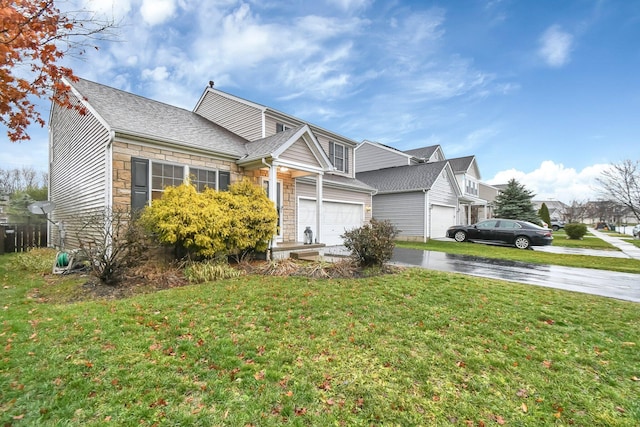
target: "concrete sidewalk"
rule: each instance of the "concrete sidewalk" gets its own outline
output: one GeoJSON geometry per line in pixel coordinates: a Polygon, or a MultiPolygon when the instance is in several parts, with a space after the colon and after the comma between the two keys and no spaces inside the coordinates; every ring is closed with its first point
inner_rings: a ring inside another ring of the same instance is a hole
{"type": "Polygon", "coordinates": [[[636,246],[622,238],[609,235],[608,233],[604,233],[593,229],[588,229],[594,236],[603,240],[611,244],[619,249],[630,258],[640,260],[640,247],[636,246]]]}

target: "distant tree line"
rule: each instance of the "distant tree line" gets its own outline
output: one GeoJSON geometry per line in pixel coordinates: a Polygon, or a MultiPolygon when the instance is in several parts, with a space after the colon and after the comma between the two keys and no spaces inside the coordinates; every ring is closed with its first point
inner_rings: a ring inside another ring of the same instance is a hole
{"type": "Polygon", "coordinates": [[[6,169],[0,168],[0,220],[10,223],[31,222],[38,222],[47,221],[44,216],[31,214],[27,207],[32,203],[36,201],[45,201],[48,197],[48,173],[44,172],[39,172],[31,167],[21,167],[23,168],[6,169]]]}

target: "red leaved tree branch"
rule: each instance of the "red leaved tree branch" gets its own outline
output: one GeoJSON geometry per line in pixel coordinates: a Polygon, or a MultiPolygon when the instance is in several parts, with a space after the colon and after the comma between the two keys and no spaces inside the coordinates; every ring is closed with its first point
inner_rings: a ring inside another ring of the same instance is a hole
{"type": "Polygon", "coordinates": [[[86,41],[94,38],[98,39],[108,37],[110,29],[115,28],[113,21],[98,20],[91,12],[83,11],[61,13],[52,0],[0,0],[0,122],[8,128],[7,134],[11,142],[15,142],[30,139],[26,129],[33,123],[44,126],[44,121],[33,102],[34,98],[47,97],[59,105],[83,112],[82,106],[71,102],[68,89],[62,82],[63,77],[73,81],[78,80],[70,68],[59,65],[60,60],[67,54],[83,54],[87,46],[86,41]]]}

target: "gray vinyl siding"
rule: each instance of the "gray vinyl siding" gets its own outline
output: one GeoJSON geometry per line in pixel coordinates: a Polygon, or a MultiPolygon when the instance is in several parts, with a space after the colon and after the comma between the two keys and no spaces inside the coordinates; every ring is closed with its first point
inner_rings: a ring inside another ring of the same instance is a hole
{"type": "Polygon", "coordinates": [[[433,185],[429,193],[429,200],[431,204],[434,204],[446,206],[457,206],[457,197],[452,183],[449,179],[449,175],[443,171],[433,185]]]}
{"type": "Polygon", "coordinates": [[[316,166],[320,164],[319,163],[315,156],[306,143],[301,139],[300,139],[279,156],[282,160],[290,160],[299,163],[305,163],[316,166]]]}
{"type": "Polygon", "coordinates": [[[423,237],[425,233],[424,228],[425,202],[425,193],[421,191],[419,192],[413,192],[377,195],[373,196],[373,217],[379,220],[388,220],[398,228],[400,238],[410,238],[423,237]]]}
{"type": "MultiPolygon", "coordinates": [[[[56,205],[51,217],[54,222],[63,221],[66,227],[66,248],[78,247],[77,237],[80,224],[78,218],[106,207],[107,188],[106,181],[106,146],[109,139],[109,131],[90,113],[82,116],[75,111],[55,106],[52,113],[50,173],[50,198],[56,205]]],[[[58,245],[59,239],[57,227],[52,227],[50,243],[58,245]]]]}
{"type": "Polygon", "coordinates": [[[250,141],[254,141],[263,137],[262,126],[262,110],[253,106],[208,91],[204,96],[198,108],[195,112],[198,114],[239,135],[250,141]]]}
{"type": "Polygon", "coordinates": [[[356,151],[357,160],[356,163],[356,172],[363,172],[397,166],[404,166],[409,164],[409,160],[407,156],[399,153],[397,154],[383,148],[377,147],[371,144],[363,143],[356,151]]]}

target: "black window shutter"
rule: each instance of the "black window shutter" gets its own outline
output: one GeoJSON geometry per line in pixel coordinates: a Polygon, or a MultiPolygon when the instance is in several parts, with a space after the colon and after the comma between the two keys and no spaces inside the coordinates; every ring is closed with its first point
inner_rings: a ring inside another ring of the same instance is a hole
{"type": "Polygon", "coordinates": [[[278,133],[284,131],[284,128],[283,124],[280,123],[276,123],[276,133],[278,133]]]}
{"type": "Polygon", "coordinates": [[[333,142],[329,142],[329,158],[332,164],[335,165],[334,152],[334,144],[333,142]]]}
{"type": "Polygon", "coordinates": [[[230,184],[230,172],[226,171],[220,171],[219,174],[219,185],[218,190],[221,191],[227,191],[230,184]]]}
{"type": "Polygon", "coordinates": [[[345,146],[344,149],[344,172],[347,173],[349,172],[349,151],[348,147],[345,146]]]}
{"type": "Polygon", "coordinates": [[[148,205],[149,197],[149,159],[133,158],[132,156],[131,163],[132,178],[131,195],[131,208],[133,212],[141,209],[148,205]]]}

